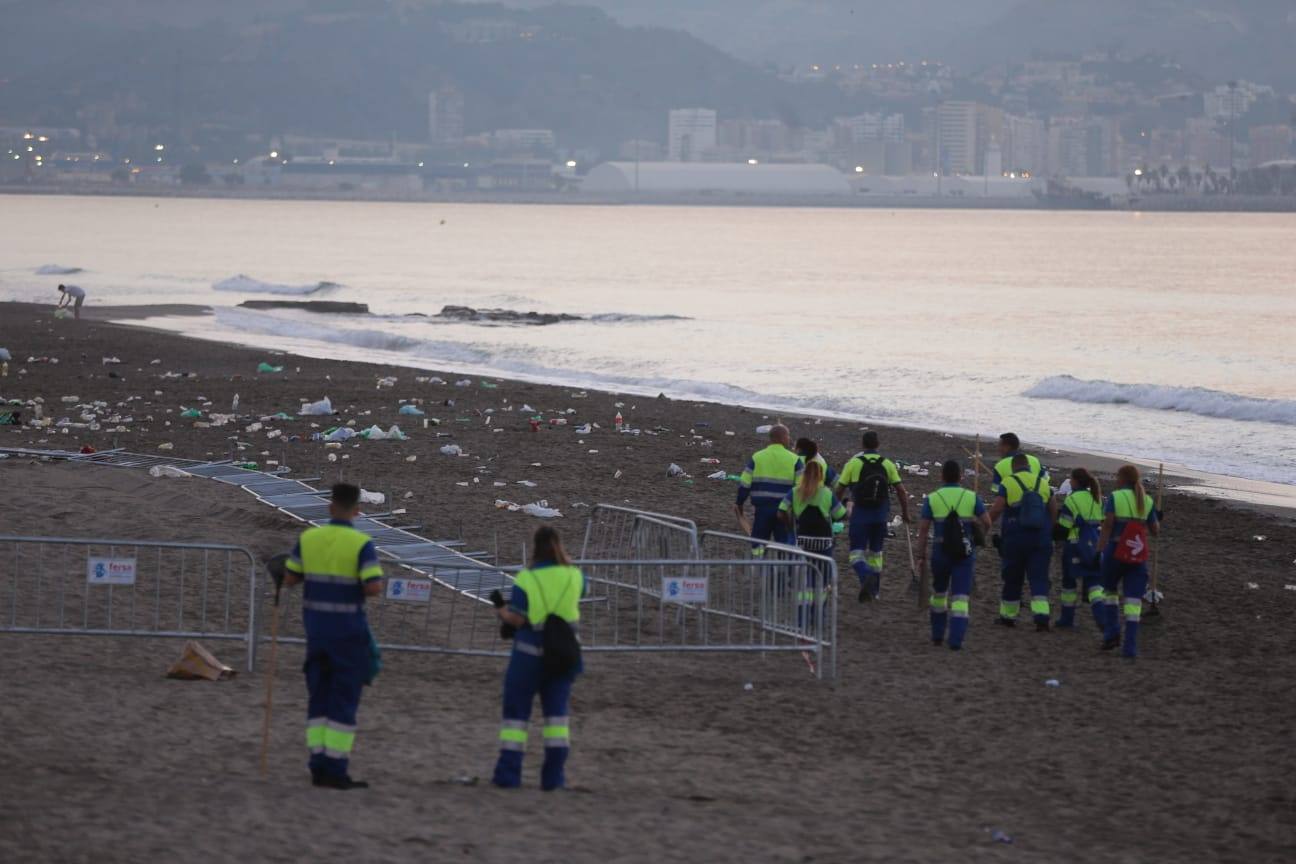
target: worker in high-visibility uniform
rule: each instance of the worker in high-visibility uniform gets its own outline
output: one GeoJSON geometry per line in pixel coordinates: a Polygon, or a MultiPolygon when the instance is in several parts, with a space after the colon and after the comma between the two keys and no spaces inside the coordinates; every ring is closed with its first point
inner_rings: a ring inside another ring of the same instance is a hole
{"type": "Polygon", "coordinates": [[[541,773],[541,787],[548,792],[565,786],[565,768],[570,746],[569,702],[574,681],[583,669],[577,652],[571,668],[555,673],[545,659],[545,627],[551,616],[557,616],[574,630],[579,620],[579,602],[584,592],[584,577],[579,568],[572,566],[556,530],[547,526],[536,530],[531,567],[517,574],[507,606],[497,591],[492,597],[506,631],[512,635],[513,647],[504,680],[499,755],[491,782],[506,789],[521,786],[524,753],[534,698],[539,695],[544,716],[543,726],[544,758],[541,773]]]}
{"type": "Polygon", "coordinates": [[[306,735],[313,785],[341,790],[365,788],[369,784],[351,779],[348,768],[356,734],[356,717],[363,686],[373,680],[377,659],[365,612],[365,599],[380,594],[382,571],[372,539],[351,525],[359,510],[360,489],[350,483],[333,486],[329,508],[330,522],[304,531],[284,565],[286,585],[303,584],[303,616],[306,639],[305,674],[309,697],[306,735]]]}
{"type": "Polygon", "coordinates": [[[1012,473],[1004,478],[990,511],[992,521],[1002,516],[1002,538],[996,538],[1001,556],[1001,574],[1003,581],[998,624],[1013,627],[1019,614],[1024,583],[1028,581],[1031,593],[1031,611],[1037,631],[1046,632],[1050,629],[1049,576],[1053,550],[1052,532],[1056,519],[1057,505],[1046,477],[1033,471],[1026,455],[1018,454],[1011,461],[1012,473]]]}
{"type": "Polygon", "coordinates": [[[1065,629],[1074,628],[1078,596],[1077,590],[1083,591],[1100,631],[1105,630],[1105,595],[1101,572],[1101,547],[1098,542],[1103,522],[1103,501],[1100,486],[1096,478],[1085,468],[1075,468],[1070,475],[1070,490],[1058,509],[1054,540],[1064,541],[1062,556],[1062,585],[1060,596],[1061,614],[1055,626],[1065,629]]]}
{"type": "Polygon", "coordinates": [[[1022,453],[1020,440],[1017,434],[1010,432],[999,435],[998,449],[1001,457],[995,464],[993,471],[993,482],[992,495],[998,495],[1003,481],[1014,472],[1012,465],[1014,458],[1019,455],[1024,455],[1028,464],[1026,470],[1035,475],[1041,475],[1048,481],[1048,474],[1036,456],[1022,453]]]}
{"type": "Polygon", "coordinates": [[[930,567],[931,583],[930,610],[931,638],[933,644],[939,646],[945,641],[948,622],[948,647],[953,650],[961,650],[969,622],[969,605],[974,576],[976,549],[974,525],[980,527],[982,539],[988,533],[991,523],[984,503],[979,496],[961,485],[962,467],[956,460],[948,460],[942,466],[942,486],[927,496],[921,510],[918,545],[920,566],[928,567],[926,551],[929,534],[933,539],[930,567]],[[946,532],[952,528],[951,514],[958,520],[958,543],[947,542],[946,532]],[[960,550],[954,556],[946,550],[951,543],[960,550]]]}
{"type": "Polygon", "coordinates": [[[1141,621],[1142,599],[1147,588],[1148,576],[1147,561],[1150,555],[1150,538],[1159,535],[1159,517],[1152,497],[1144,491],[1138,468],[1128,464],[1119,469],[1116,476],[1116,488],[1104,503],[1104,521],[1099,543],[1103,551],[1102,566],[1104,591],[1108,597],[1121,596],[1125,622],[1124,639],[1122,643],[1120,623],[1114,602],[1106,606],[1103,649],[1108,650],[1121,646],[1123,656],[1132,659],[1137,656],[1137,638],[1141,621]]]}
{"type": "Polygon", "coordinates": [[[807,466],[812,461],[818,462],[823,472],[824,484],[831,492],[835,487],[839,472],[832,468],[827,459],[819,449],[817,442],[803,436],[796,441],[795,450],[807,466]]]}
{"type": "MultiPolygon", "coordinates": [[[[824,483],[823,470],[820,462],[810,459],[797,485],[779,505],[780,518],[789,529],[795,532],[798,547],[808,552],[832,558],[833,553],[833,522],[846,517],[846,509],[824,483]]],[[[805,628],[819,620],[818,609],[830,586],[829,580],[831,572],[825,561],[823,566],[796,576],[804,579],[798,594],[800,624],[805,628]]]]}
{"type": "MultiPolygon", "coordinates": [[[[781,524],[778,518],[779,505],[796,484],[804,469],[804,462],[790,447],[791,441],[789,429],[780,423],[771,427],[769,434],[770,445],[752,455],[741,476],[734,510],[740,522],[745,519],[744,506],[750,497],[754,511],[751,523],[750,537],[760,540],[772,540],[779,543],[792,543],[795,536],[781,524]]],[[[753,553],[759,555],[762,550],[758,547],[753,553]]]]}
{"type": "Polygon", "coordinates": [[[881,578],[885,561],[883,550],[889,521],[891,489],[895,490],[903,522],[907,524],[911,521],[907,494],[895,463],[878,452],[880,440],[877,432],[870,430],[862,434],[863,450],[848,461],[838,477],[834,491],[843,499],[846,488],[851,490],[849,531],[850,563],[861,584],[859,603],[880,599],[881,578]]]}

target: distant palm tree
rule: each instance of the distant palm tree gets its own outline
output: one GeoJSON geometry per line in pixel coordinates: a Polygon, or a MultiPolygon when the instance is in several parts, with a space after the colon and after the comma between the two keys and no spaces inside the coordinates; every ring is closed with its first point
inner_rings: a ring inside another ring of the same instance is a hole
{"type": "Polygon", "coordinates": [[[1181,165],[1176,173],[1178,181],[1178,186],[1181,192],[1187,192],[1192,178],[1192,171],[1185,165],[1181,165]]]}

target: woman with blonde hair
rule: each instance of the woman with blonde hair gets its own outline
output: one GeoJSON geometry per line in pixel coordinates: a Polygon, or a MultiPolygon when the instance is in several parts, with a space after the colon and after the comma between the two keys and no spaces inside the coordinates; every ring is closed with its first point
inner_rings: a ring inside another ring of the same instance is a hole
{"type": "Polygon", "coordinates": [[[1131,659],[1137,656],[1137,640],[1141,619],[1142,599],[1147,587],[1151,538],[1159,533],[1159,524],[1154,501],[1144,490],[1138,468],[1132,464],[1121,465],[1116,476],[1116,488],[1104,503],[1104,521],[1098,546],[1103,549],[1102,572],[1104,593],[1110,597],[1123,596],[1122,606],[1125,618],[1124,640],[1122,644],[1120,621],[1114,604],[1107,604],[1103,648],[1108,651],[1121,645],[1123,656],[1131,659]]]}
{"type": "MultiPolygon", "coordinates": [[[[779,505],[779,519],[795,534],[797,547],[811,553],[832,557],[834,540],[833,523],[846,517],[846,509],[825,484],[824,470],[820,462],[812,459],[807,462],[798,483],[779,505]]],[[[829,570],[824,566],[806,574],[806,582],[798,592],[801,626],[808,627],[819,618],[815,613],[829,586],[829,570]],[[816,575],[820,585],[816,591],[816,575]]]]}

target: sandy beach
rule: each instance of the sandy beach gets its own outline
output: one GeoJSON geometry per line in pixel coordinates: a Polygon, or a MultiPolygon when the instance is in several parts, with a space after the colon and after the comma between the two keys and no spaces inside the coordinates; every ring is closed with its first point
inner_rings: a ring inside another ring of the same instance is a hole
{"type": "MultiPolygon", "coordinates": [[[[570,792],[553,797],[457,784],[457,777],[487,777],[495,750],[500,661],[396,654],[361,707],[355,774],[376,784],[368,793],[328,798],[305,783],[300,647],[280,651],[270,780],[256,775],[264,671],[216,684],[164,680],[179,643],[0,634],[0,753],[0,861],[290,861],[347,855],[367,861],[733,861],[1188,861],[1282,862],[1296,858],[1295,724],[1296,527],[1290,513],[1239,507],[1191,495],[1169,495],[1160,558],[1164,613],[1146,626],[1137,663],[1102,653],[1086,609],[1075,633],[992,628],[999,581],[994,553],[980,556],[967,648],[959,655],[929,646],[926,615],[915,610],[902,540],[890,543],[881,604],[842,603],[839,681],[817,684],[794,657],[598,656],[576,688],[570,792]]],[[[754,428],[780,419],[817,441],[836,467],[858,450],[859,424],[781,416],[729,406],[562,388],[449,374],[273,354],[103,322],[139,314],[90,308],[83,322],[54,321],[47,307],[0,303],[0,344],[14,354],[0,393],[5,400],[43,399],[45,416],[65,417],[63,396],[120,406],[121,421],[97,430],[0,426],[0,446],[78,449],[85,445],[197,459],[237,457],[331,482],[341,478],[390,495],[429,536],[459,539],[512,565],[538,521],[494,503],[546,501],[565,515],[555,524],[572,539],[583,533],[586,506],[604,502],[687,516],[706,528],[732,529],[733,481],[706,479],[714,470],[736,473],[761,441],[754,428]],[[310,435],[354,419],[357,428],[399,425],[409,438],[328,449],[310,435]],[[238,393],[240,421],[199,429],[181,410],[229,413],[238,393]],[[329,396],[337,418],[296,417],[300,405],[329,396]],[[399,414],[400,400],[416,400],[435,424],[399,414]],[[247,433],[249,423],[281,411],[289,416],[247,433]],[[610,430],[618,410],[639,436],[610,430]],[[523,404],[546,419],[534,432],[523,404]],[[692,476],[667,477],[672,462],[692,476]],[[258,374],[262,360],[284,370],[258,374]],[[439,454],[450,443],[467,455],[439,454]]],[[[7,459],[0,462],[0,533],[237,541],[263,557],[288,547],[300,526],[236,489],[201,480],[153,480],[144,472],[7,459]]],[[[926,469],[972,444],[935,432],[881,428],[885,453],[926,469]]],[[[1056,477],[1083,463],[1110,480],[1111,460],[1041,452],[1056,477]]],[[[934,476],[904,474],[912,495],[935,488],[934,476]]],[[[836,555],[846,575],[844,540],[836,555]]]]}

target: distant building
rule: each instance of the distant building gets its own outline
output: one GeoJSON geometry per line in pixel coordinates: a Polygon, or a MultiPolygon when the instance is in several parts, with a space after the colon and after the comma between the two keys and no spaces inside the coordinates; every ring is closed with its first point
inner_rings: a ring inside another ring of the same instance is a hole
{"type": "Polygon", "coordinates": [[[648,162],[608,162],[597,166],[586,176],[582,188],[585,192],[606,194],[641,193],[645,195],[752,195],[802,197],[850,195],[852,187],[846,176],[831,166],[810,164],[779,164],[648,162]]]}
{"type": "Polygon", "coordinates": [[[665,152],[661,142],[639,139],[632,139],[621,144],[618,149],[618,156],[620,160],[638,161],[642,162],[649,161],[655,162],[664,160],[665,152]]]}
{"type": "Polygon", "coordinates": [[[1004,168],[1008,173],[1018,174],[1043,175],[1045,170],[1047,143],[1047,130],[1044,122],[1041,118],[1006,115],[1004,119],[1004,130],[1005,138],[1003,148],[1004,168]]]}
{"type": "Polygon", "coordinates": [[[461,141],[465,134],[465,101],[462,92],[456,87],[447,85],[431,92],[428,98],[428,120],[429,140],[436,144],[452,144],[461,141]]]}
{"type": "Polygon", "coordinates": [[[1203,104],[1206,117],[1218,123],[1230,123],[1243,116],[1259,99],[1272,97],[1274,93],[1273,88],[1246,81],[1237,81],[1229,84],[1218,86],[1204,94],[1203,104]]]}
{"type": "Polygon", "coordinates": [[[977,106],[975,102],[965,101],[946,101],[938,107],[936,120],[937,124],[937,169],[943,174],[977,174],[977,106]]]}
{"type": "Polygon", "coordinates": [[[556,146],[556,137],[553,130],[545,129],[500,129],[493,132],[491,138],[492,147],[499,151],[513,152],[530,151],[538,151],[549,152],[554,150],[556,146]]]}
{"type": "Polygon", "coordinates": [[[669,111],[668,134],[668,159],[673,162],[686,162],[699,161],[717,147],[717,114],[715,110],[696,108],[694,109],[677,109],[669,111]]]}
{"type": "Polygon", "coordinates": [[[1292,159],[1294,135],[1292,126],[1286,125],[1254,126],[1249,132],[1250,148],[1250,164],[1254,167],[1275,161],[1292,159]]]}

